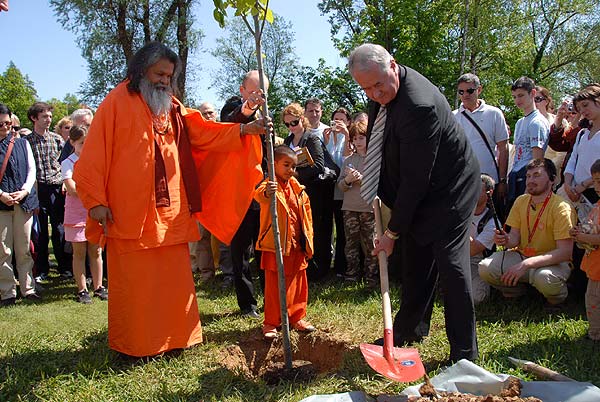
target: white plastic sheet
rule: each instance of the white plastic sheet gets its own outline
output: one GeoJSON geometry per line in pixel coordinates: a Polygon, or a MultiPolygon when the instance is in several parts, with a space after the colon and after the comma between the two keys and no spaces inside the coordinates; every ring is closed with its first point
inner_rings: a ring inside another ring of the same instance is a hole
{"type": "MultiPolygon", "coordinates": [[[[468,393],[477,395],[498,394],[504,387],[504,383],[508,380],[509,376],[505,374],[493,374],[467,360],[462,360],[444,370],[430,380],[438,392],[442,391],[468,393]]],[[[538,398],[545,402],[600,402],[600,389],[592,384],[584,382],[523,381],[522,396],[526,397],[530,396],[538,398]]],[[[361,391],[354,392],[328,395],[317,395],[306,398],[300,402],[370,402],[374,400],[361,391]]],[[[419,396],[420,385],[408,387],[398,396],[384,395],[378,397],[376,402],[402,402],[407,400],[409,396],[419,396]]]]}

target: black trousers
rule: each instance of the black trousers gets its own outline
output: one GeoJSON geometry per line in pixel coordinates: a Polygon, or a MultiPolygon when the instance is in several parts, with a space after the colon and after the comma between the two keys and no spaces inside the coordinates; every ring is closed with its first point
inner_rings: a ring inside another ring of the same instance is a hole
{"type": "Polygon", "coordinates": [[[345,252],[345,246],[346,242],[343,215],[341,208],[342,208],[343,200],[333,200],[333,211],[336,234],[335,239],[335,249],[334,270],[336,274],[344,274],[347,268],[347,264],[345,252]]]}
{"type": "MultiPolygon", "coordinates": [[[[250,260],[258,236],[260,221],[260,210],[255,206],[251,206],[248,210],[241,224],[233,238],[230,245],[235,290],[239,307],[242,313],[246,313],[257,308],[257,302],[254,295],[254,288],[250,264],[250,260]]],[[[260,268],[260,252],[256,252],[254,256],[260,268]]]]}
{"type": "Polygon", "coordinates": [[[472,297],[469,250],[469,221],[447,232],[440,240],[424,246],[418,244],[410,234],[404,238],[405,246],[402,255],[402,289],[401,306],[394,320],[394,344],[398,346],[406,343],[420,340],[429,333],[430,323],[434,303],[435,291],[439,277],[443,293],[446,332],[450,346],[450,359],[455,362],[463,358],[471,360],[476,359],[478,354],[476,333],[475,312],[472,297]]]}
{"type": "Polygon", "coordinates": [[[50,221],[52,230],[51,237],[54,255],[55,255],[59,272],[72,271],[72,254],[66,253],[65,248],[64,231],[63,227],[65,198],[60,185],[38,183],[38,194],[40,207],[38,216],[39,226],[39,235],[37,245],[37,261],[38,275],[42,273],[48,274],[49,270],[49,258],[48,244],[49,240],[48,221],[50,221]]]}
{"type": "Polygon", "coordinates": [[[325,278],[328,274],[330,270],[332,257],[332,237],[333,227],[334,191],[335,181],[317,181],[307,186],[306,189],[310,201],[313,221],[313,234],[314,254],[312,259],[309,263],[309,267],[307,273],[309,279],[318,280],[325,278]]]}

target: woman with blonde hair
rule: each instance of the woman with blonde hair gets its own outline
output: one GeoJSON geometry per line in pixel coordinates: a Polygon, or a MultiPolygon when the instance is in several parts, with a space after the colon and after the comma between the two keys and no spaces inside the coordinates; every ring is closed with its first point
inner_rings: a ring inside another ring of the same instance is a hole
{"type": "Polygon", "coordinates": [[[317,280],[323,279],[329,272],[332,257],[331,244],[333,225],[333,203],[335,180],[324,180],[325,160],[322,143],[317,135],[309,131],[310,125],[308,119],[304,114],[304,109],[299,103],[292,103],[285,107],[281,114],[283,123],[290,131],[289,135],[285,138],[284,143],[294,150],[306,148],[312,159],[313,164],[300,162],[296,169],[299,182],[306,187],[306,192],[309,197],[312,209],[314,240],[314,257],[309,262],[308,279],[317,280]]]}
{"type": "Polygon", "coordinates": [[[54,131],[62,137],[64,141],[69,141],[69,134],[70,130],[73,125],[71,119],[68,117],[63,117],[63,118],[59,120],[55,126],[54,131]]]}

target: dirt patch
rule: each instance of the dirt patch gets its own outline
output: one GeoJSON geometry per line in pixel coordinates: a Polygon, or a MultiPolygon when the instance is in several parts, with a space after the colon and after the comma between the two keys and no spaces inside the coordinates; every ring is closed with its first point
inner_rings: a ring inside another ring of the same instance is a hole
{"type": "MultiPolygon", "coordinates": [[[[234,345],[229,345],[224,348],[222,353],[221,364],[232,371],[253,379],[259,377],[270,378],[274,370],[278,371],[284,364],[284,354],[282,346],[282,338],[280,337],[270,343],[264,340],[260,329],[257,329],[234,345]]],[[[300,334],[292,330],[290,334],[292,351],[292,358],[296,372],[301,371],[304,377],[311,377],[315,375],[333,372],[339,369],[346,353],[356,348],[326,332],[318,331],[308,334],[300,334]],[[310,374],[312,370],[314,374],[310,374]]]]}

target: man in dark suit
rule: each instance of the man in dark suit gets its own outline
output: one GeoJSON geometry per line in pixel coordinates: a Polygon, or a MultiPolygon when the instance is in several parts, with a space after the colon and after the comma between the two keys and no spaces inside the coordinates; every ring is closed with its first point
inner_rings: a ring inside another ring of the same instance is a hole
{"type": "Polygon", "coordinates": [[[384,48],[378,45],[364,44],[355,49],[349,57],[349,71],[370,99],[368,135],[369,139],[361,195],[369,202],[378,194],[390,214],[385,233],[377,242],[375,253],[384,250],[389,256],[397,242],[402,256],[402,286],[401,307],[394,320],[394,345],[400,345],[417,341],[428,335],[436,287],[439,277],[444,298],[446,330],[450,345],[450,360],[477,359],[476,327],[470,280],[469,253],[469,223],[480,191],[479,166],[460,125],[456,121],[446,100],[437,87],[416,71],[398,64],[384,48]],[[372,164],[375,175],[369,170],[372,164]]]}
{"type": "MultiPolygon", "coordinates": [[[[231,258],[233,267],[234,286],[236,293],[238,304],[243,315],[255,319],[261,318],[257,312],[257,302],[255,298],[250,265],[250,260],[258,234],[260,222],[260,208],[258,203],[253,200],[241,224],[233,238],[230,245],[231,258]]],[[[259,106],[265,103],[265,98],[260,88],[259,75],[258,71],[252,70],[246,74],[240,88],[241,97],[231,97],[222,108],[220,117],[222,122],[249,123],[256,119],[259,106]]],[[[266,155],[264,139],[263,140],[263,172],[268,172],[264,156],[266,155]]],[[[256,251],[255,257],[260,267],[260,254],[256,251]]],[[[268,81],[265,76],[265,90],[268,90],[268,81]]]]}

